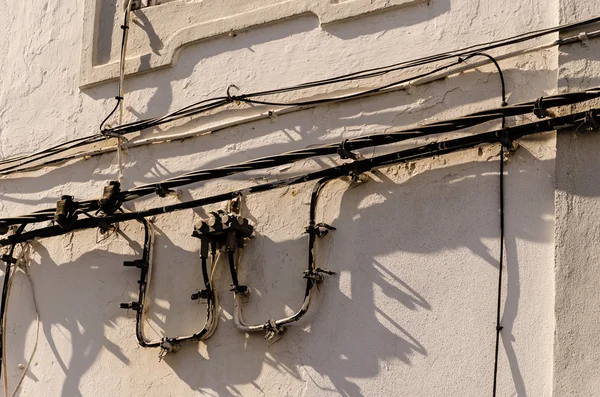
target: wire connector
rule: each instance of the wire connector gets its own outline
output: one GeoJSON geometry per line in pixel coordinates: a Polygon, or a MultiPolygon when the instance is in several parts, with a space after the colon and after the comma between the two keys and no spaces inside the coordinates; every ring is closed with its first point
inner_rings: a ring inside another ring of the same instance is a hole
{"type": "Polygon", "coordinates": [[[54,220],[61,228],[66,229],[70,228],[74,223],[77,218],[76,211],[78,206],[76,202],[74,202],[73,197],[68,195],[63,195],[57,203],[56,212],[54,216],[54,220]]]}
{"type": "Polygon", "coordinates": [[[116,181],[110,181],[107,186],[103,187],[103,194],[102,198],[98,202],[98,206],[101,211],[108,215],[114,214],[114,213],[121,205],[121,199],[119,196],[121,191],[120,188],[120,182],[116,181]]]}

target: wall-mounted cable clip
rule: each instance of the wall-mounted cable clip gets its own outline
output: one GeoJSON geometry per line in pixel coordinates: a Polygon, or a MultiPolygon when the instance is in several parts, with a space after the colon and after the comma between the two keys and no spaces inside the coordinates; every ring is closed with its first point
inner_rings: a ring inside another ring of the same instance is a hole
{"type": "Polygon", "coordinates": [[[164,187],[162,184],[158,184],[155,190],[155,192],[159,197],[164,198],[168,196],[178,196],[178,192],[172,189],[164,187]]]}
{"type": "Polygon", "coordinates": [[[73,200],[73,196],[63,195],[57,203],[56,211],[54,217],[54,222],[64,229],[67,229],[71,227],[77,218],[76,211],[78,207],[77,203],[73,200]]]}
{"type": "Polygon", "coordinates": [[[306,270],[303,273],[303,278],[308,279],[310,279],[314,281],[318,284],[322,283],[324,281],[324,277],[323,274],[329,275],[333,275],[337,274],[333,271],[321,268],[314,268],[316,269],[306,270]]]}
{"type": "Polygon", "coordinates": [[[550,116],[550,114],[548,110],[544,108],[543,103],[543,97],[539,97],[535,102],[533,107],[533,111],[534,115],[540,119],[546,118],[546,117],[550,116]]]}
{"type": "Polygon", "coordinates": [[[166,337],[161,340],[160,345],[160,351],[158,356],[159,358],[159,362],[169,353],[173,353],[178,351],[179,349],[179,344],[172,338],[166,338],[166,337]]]}
{"type": "Polygon", "coordinates": [[[264,330],[266,331],[265,338],[267,341],[269,346],[276,342],[283,334],[286,330],[286,327],[282,325],[278,325],[276,321],[270,318],[263,326],[264,330]]]}
{"type": "Polygon", "coordinates": [[[308,234],[313,234],[318,237],[321,238],[328,234],[329,230],[330,231],[336,230],[336,228],[332,226],[325,223],[321,223],[315,224],[311,220],[311,223],[305,228],[305,232],[308,234]]]}
{"type": "Polygon", "coordinates": [[[348,144],[347,139],[344,139],[339,145],[337,149],[337,153],[341,159],[347,159],[358,160],[360,159],[360,155],[349,150],[348,148],[348,144]]]}

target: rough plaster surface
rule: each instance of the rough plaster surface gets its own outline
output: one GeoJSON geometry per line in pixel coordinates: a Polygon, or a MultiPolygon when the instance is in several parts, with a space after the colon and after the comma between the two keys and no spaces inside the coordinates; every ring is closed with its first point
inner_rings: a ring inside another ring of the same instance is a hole
{"type": "MultiPolygon", "coordinates": [[[[325,281],[308,316],[269,349],[261,335],[246,336],[235,329],[232,319],[233,301],[224,262],[216,274],[222,307],[219,329],[208,342],[185,346],[159,363],[156,350],[139,348],[134,337],[134,318],[117,307],[136,296],[138,272],[122,267],[121,262],[139,256],[142,231],[136,223],[121,225],[122,234],[104,236],[88,231],[33,243],[31,273],[43,325],[36,357],[22,387],[22,395],[100,396],[259,395],[435,396],[446,395],[479,396],[491,392],[495,317],[498,244],[498,148],[489,148],[381,170],[365,184],[349,189],[347,180],[334,181],[324,191],[317,218],[339,228],[318,244],[318,262],[338,273],[325,281]]],[[[555,24],[558,12],[544,0],[511,2],[435,0],[322,27],[311,13],[185,47],[174,66],[129,78],[126,83],[127,120],[155,116],[221,92],[233,82],[247,91],[278,87],[409,59],[555,24]]],[[[126,154],[125,187],[176,175],[195,168],[225,164],[305,146],[450,117],[499,104],[499,86],[497,72],[489,66],[420,88],[310,110],[239,126],[190,140],[133,149],[126,154]]],[[[88,8],[76,2],[1,2],[0,23],[6,30],[0,45],[0,156],[20,154],[94,132],[113,104],[117,84],[110,82],[79,91],[81,40],[88,8]]],[[[507,262],[499,384],[501,396],[551,396],[552,390],[554,283],[554,201],[555,139],[552,134],[525,141],[507,164],[507,262]]],[[[247,305],[248,320],[261,322],[296,310],[302,298],[309,196],[312,186],[302,185],[248,197],[244,209],[257,228],[257,236],[243,253],[241,277],[254,291],[247,305]]],[[[188,299],[200,282],[196,240],[189,237],[194,223],[214,207],[157,217],[156,265],[148,327],[159,335],[184,333],[197,328],[205,308],[188,299]]],[[[82,199],[98,196],[106,182],[117,177],[114,154],[2,179],[0,209],[2,216],[40,209],[67,193],[82,199]]],[[[556,91],[558,51],[551,50],[503,62],[511,103],[556,91]]],[[[9,307],[7,360],[10,389],[15,384],[36,333],[27,279],[18,276],[9,307]]],[[[182,199],[187,200],[336,163],[332,158],[212,182],[183,189],[182,199]]],[[[143,133],[148,135],[186,130],[245,110],[235,109],[143,133]]],[[[152,197],[129,206],[138,209],[177,201],[152,197]]]]}
{"type": "MultiPolygon", "coordinates": [[[[558,135],[557,144],[556,173],[556,252],[556,326],[554,360],[554,396],[596,396],[600,385],[600,353],[597,346],[599,328],[598,259],[598,214],[600,206],[597,153],[599,145],[595,134],[580,130],[575,133],[558,135]]],[[[559,60],[559,85],[561,90],[570,90],[600,83],[597,73],[600,69],[599,44],[592,40],[587,46],[581,46],[562,48],[559,60]]],[[[563,0],[560,9],[561,21],[569,21],[588,15],[594,15],[600,12],[598,4],[563,0]]],[[[593,101],[596,108],[599,102],[593,101]]]]}
{"type": "MultiPolygon", "coordinates": [[[[213,0],[195,1],[175,1],[134,11],[128,43],[128,62],[126,71],[127,75],[143,72],[173,63],[177,52],[187,44],[225,34],[233,35],[242,30],[277,21],[301,16],[309,13],[317,16],[321,24],[327,24],[375,12],[380,12],[391,8],[423,2],[426,0],[264,0],[213,0]]],[[[114,29],[122,24],[122,14],[127,0],[114,1],[86,0],[85,6],[80,85],[84,86],[119,77],[119,62],[121,29],[114,29]]]]}

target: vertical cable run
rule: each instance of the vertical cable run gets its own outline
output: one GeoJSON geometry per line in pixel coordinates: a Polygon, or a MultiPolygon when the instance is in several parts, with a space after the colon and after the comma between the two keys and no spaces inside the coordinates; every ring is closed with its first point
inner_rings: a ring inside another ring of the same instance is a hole
{"type": "Polygon", "coordinates": [[[498,367],[499,351],[500,335],[503,328],[501,325],[501,307],[502,285],[503,262],[504,246],[504,230],[505,226],[504,221],[504,156],[505,152],[504,148],[504,144],[501,144],[500,157],[500,172],[499,176],[500,204],[500,243],[499,264],[498,283],[497,304],[496,327],[495,357],[494,364],[493,387],[493,397],[496,397],[497,393],[497,381],[498,367]]]}

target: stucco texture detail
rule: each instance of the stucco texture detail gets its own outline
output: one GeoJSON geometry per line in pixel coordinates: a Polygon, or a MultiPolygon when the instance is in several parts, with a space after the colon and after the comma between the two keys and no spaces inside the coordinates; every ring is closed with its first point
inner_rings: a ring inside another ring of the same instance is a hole
{"type": "MultiPolygon", "coordinates": [[[[139,257],[143,231],[138,223],[122,223],[120,233],[102,235],[94,230],[33,242],[30,269],[42,323],[38,350],[20,393],[30,396],[179,396],[183,395],[254,396],[479,396],[491,393],[499,248],[498,147],[490,147],[379,170],[358,187],[341,178],[325,187],[316,218],[337,228],[317,245],[317,264],[337,272],[321,285],[308,315],[268,349],[262,335],[245,335],[234,328],[226,262],[220,262],[215,278],[222,305],[217,332],[205,343],[186,345],[159,363],[157,350],[140,348],[134,338],[135,318],[118,307],[136,297],[138,272],[121,266],[123,261],[139,257]]],[[[305,82],[423,56],[556,24],[557,11],[544,0],[518,1],[433,0],[371,14],[372,8],[401,2],[340,2],[336,7],[357,7],[367,15],[322,27],[321,23],[338,18],[318,11],[283,20],[271,13],[254,28],[187,45],[171,67],[155,69],[126,78],[126,121],[157,116],[211,96],[222,95],[230,83],[246,93],[305,82]]],[[[243,124],[200,137],[131,149],[125,155],[124,188],[202,168],[227,164],[290,150],[452,117],[500,105],[500,84],[495,68],[486,66],[428,85],[243,124]]],[[[118,84],[98,78],[99,84],[80,90],[80,54],[92,51],[82,32],[89,28],[89,8],[80,2],[2,2],[0,22],[7,32],[0,41],[0,156],[11,157],[96,132],[113,105],[118,84]]],[[[506,265],[499,384],[500,396],[551,396],[554,331],[554,237],[555,135],[548,134],[523,141],[506,165],[506,265]]],[[[311,183],[246,197],[243,210],[258,232],[243,252],[240,278],[253,289],[245,310],[248,322],[261,322],[296,311],[303,297],[309,199],[311,183]]],[[[148,329],[150,336],[185,334],[201,326],[206,308],[188,298],[201,284],[197,240],[190,237],[194,223],[218,205],[156,217],[157,240],[148,329]]],[[[98,197],[106,183],[117,178],[116,155],[110,154],[1,179],[0,215],[24,214],[53,204],[61,194],[73,194],[78,200],[98,197]]],[[[502,62],[511,104],[556,91],[558,53],[556,48],[502,62]]],[[[18,276],[9,303],[7,365],[9,388],[14,387],[34,342],[35,321],[27,279],[18,276]]],[[[340,163],[333,156],[182,188],[180,199],[151,197],[127,205],[130,210],[176,203],[340,163]]],[[[225,111],[142,132],[142,137],[190,130],[255,110],[233,105],[225,111]]],[[[398,74],[332,87],[330,93],[349,88],[367,88],[406,75],[398,74]]],[[[132,42],[132,54],[142,55],[153,37],[140,33],[132,42]]],[[[492,123],[465,132],[472,133],[499,126],[492,123]]],[[[181,2],[177,7],[198,7],[202,2],[181,2]]],[[[363,155],[379,154],[392,149],[364,150],[363,155]]],[[[278,100],[302,99],[295,94],[285,93],[278,100]]],[[[131,73],[140,66],[132,59],[131,73]]]]}
{"type": "MultiPolygon", "coordinates": [[[[597,135],[582,128],[568,133],[560,134],[557,140],[556,183],[556,320],[554,369],[554,396],[596,396],[600,387],[600,352],[597,346],[600,313],[599,308],[600,298],[598,293],[599,271],[597,256],[599,233],[598,212],[600,207],[597,153],[599,147],[597,135]]],[[[590,41],[584,46],[569,46],[561,49],[559,61],[559,88],[565,91],[599,84],[598,74],[600,63],[598,56],[599,44],[595,41],[590,41]]],[[[561,1],[561,21],[568,21],[599,13],[600,9],[597,4],[571,1],[561,1]]],[[[598,106],[598,101],[593,101],[592,105],[598,106]]]]}
{"type": "MultiPolygon", "coordinates": [[[[225,34],[235,34],[239,31],[265,24],[309,14],[316,15],[322,25],[406,5],[424,2],[426,0],[345,0],[341,1],[323,0],[229,0],[225,2],[221,0],[204,0],[202,1],[175,1],[134,11],[133,22],[130,29],[129,50],[126,74],[140,73],[156,68],[170,65],[176,60],[177,52],[187,44],[225,34]]],[[[126,0],[113,1],[85,0],[85,6],[83,43],[81,60],[80,85],[84,86],[119,77],[119,55],[121,30],[114,28],[119,26],[126,0]]]]}

